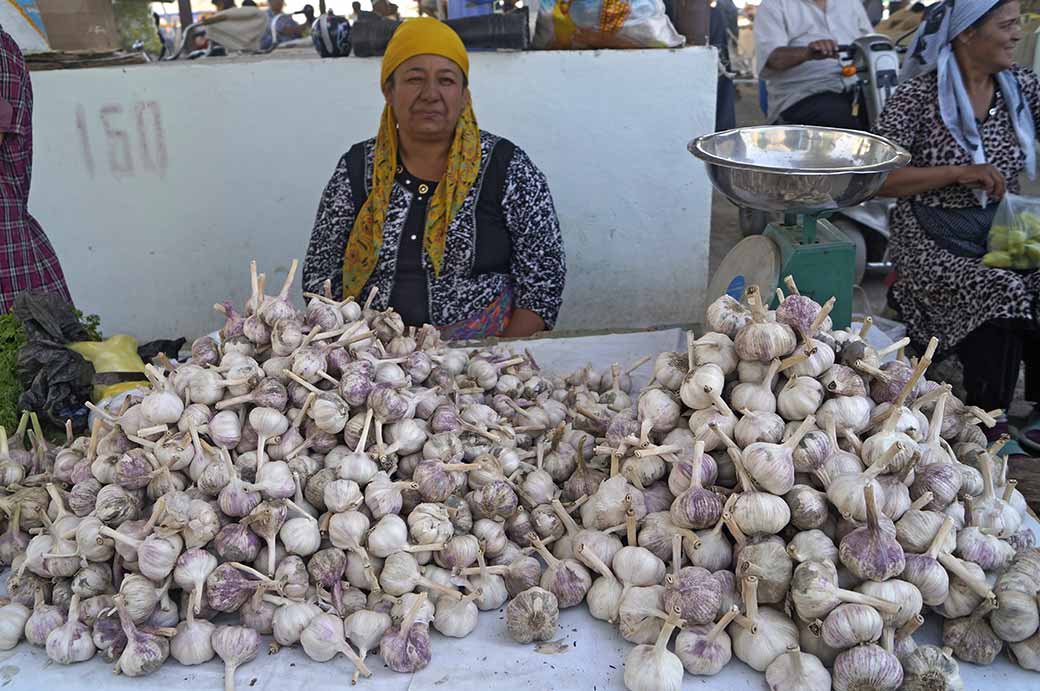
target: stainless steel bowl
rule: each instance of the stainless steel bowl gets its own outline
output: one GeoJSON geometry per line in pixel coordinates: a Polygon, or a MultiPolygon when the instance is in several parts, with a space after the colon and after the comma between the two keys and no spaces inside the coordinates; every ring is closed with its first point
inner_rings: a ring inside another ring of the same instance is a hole
{"type": "Polygon", "coordinates": [[[912,157],[908,152],[885,138],[865,132],[808,126],[762,126],[741,128],[702,136],[689,143],[688,150],[706,163],[710,179],[717,190],[737,205],[761,210],[812,213],[854,206],[876,194],[889,172],[906,166],[912,157]]]}

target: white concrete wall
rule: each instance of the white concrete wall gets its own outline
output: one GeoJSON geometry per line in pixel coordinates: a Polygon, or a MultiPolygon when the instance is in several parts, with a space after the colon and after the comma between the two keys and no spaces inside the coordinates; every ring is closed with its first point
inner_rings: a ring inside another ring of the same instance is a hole
{"type": "MultiPolygon", "coordinates": [[[[227,297],[240,303],[248,293],[248,261],[255,257],[273,285],[282,283],[290,258],[304,256],[319,196],[340,155],[353,143],[374,135],[382,103],[377,87],[378,59],[353,59],[199,63],[35,74],[35,175],[30,205],[59,252],[78,307],[102,315],[105,332],[127,332],[142,338],[199,334],[220,324],[209,306],[227,297]]],[[[471,77],[479,124],[523,146],[548,176],[565,234],[569,266],[565,305],[557,327],[571,329],[648,326],[697,320],[702,314],[701,295],[707,280],[711,188],[701,164],[686,152],[687,140],[712,129],[715,97],[715,52],[694,48],[676,51],[475,54],[471,77]]]]}

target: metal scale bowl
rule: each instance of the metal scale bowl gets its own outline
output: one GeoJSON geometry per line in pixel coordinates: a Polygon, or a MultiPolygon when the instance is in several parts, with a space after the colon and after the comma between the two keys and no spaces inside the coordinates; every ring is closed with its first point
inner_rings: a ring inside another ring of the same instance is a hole
{"type": "Polygon", "coordinates": [[[808,126],[763,126],[741,128],[702,136],[690,142],[687,150],[705,162],[713,187],[738,206],[785,214],[783,224],[769,224],[763,236],[744,239],[728,254],[710,284],[706,305],[728,292],[739,300],[746,286],[755,282],[766,295],[774,292],[782,276],[793,275],[800,292],[822,303],[833,296],[837,299],[831,316],[838,329],[850,324],[851,316],[855,247],[845,234],[825,219],[839,209],[854,206],[876,195],[890,172],[908,165],[912,155],[884,137],[864,132],[808,126]]]}

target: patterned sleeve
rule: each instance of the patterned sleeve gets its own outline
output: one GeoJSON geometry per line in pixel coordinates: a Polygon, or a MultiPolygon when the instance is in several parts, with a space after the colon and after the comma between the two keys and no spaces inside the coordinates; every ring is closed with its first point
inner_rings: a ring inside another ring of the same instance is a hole
{"type": "Polygon", "coordinates": [[[516,290],[515,306],[535,312],[540,316],[550,331],[554,326],[561,306],[566,272],[566,264],[563,240],[551,193],[546,178],[523,151],[517,148],[507,170],[503,206],[506,222],[513,244],[511,270],[516,290]]]}
{"type": "Polygon", "coordinates": [[[922,96],[928,92],[922,87],[921,80],[927,77],[919,77],[902,84],[888,100],[877,121],[874,128],[875,133],[893,141],[911,153],[915,152],[918,132],[918,124],[927,121],[920,116],[926,109],[922,96]]]}
{"type": "Polygon", "coordinates": [[[25,107],[29,100],[30,87],[28,74],[21,52],[11,36],[0,28],[0,132],[16,135],[26,135],[31,124],[31,111],[25,107]]]}
{"type": "Polygon", "coordinates": [[[354,221],[355,212],[348,172],[348,155],[343,155],[321,197],[303,268],[302,283],[304,292],[320,292],[325,279],[331,279],[333,296],[340,296],[342,292],[342,277],[343,259],[349,233],[354,221]]]}
{"type": "Polygon", "coordinates": [[[1031,111],[1038,130],[1040,132],[1040,78],[1033,69],[1022,67],[1015,67],[1014,74],[1018,81],[1024,97],[1028,106],[1031,111]]]}

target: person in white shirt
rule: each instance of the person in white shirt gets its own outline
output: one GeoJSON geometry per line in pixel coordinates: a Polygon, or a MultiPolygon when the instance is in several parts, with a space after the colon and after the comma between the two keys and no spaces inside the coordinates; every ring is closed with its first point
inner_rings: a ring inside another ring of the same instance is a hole
{"type": "Polygon", "coordinates": [[[861,0],[762,0],[755,16],[754,29],[757,68],[760,77],[766,81],[768,100],[768,118],[771,122],[838,127],[850,129],[867,129],[866,108],[862,107],[854,114],[852,94],[845,91],[841,76],[838,46],[851,44],[855,39],[874,31],[861,0]]]}

